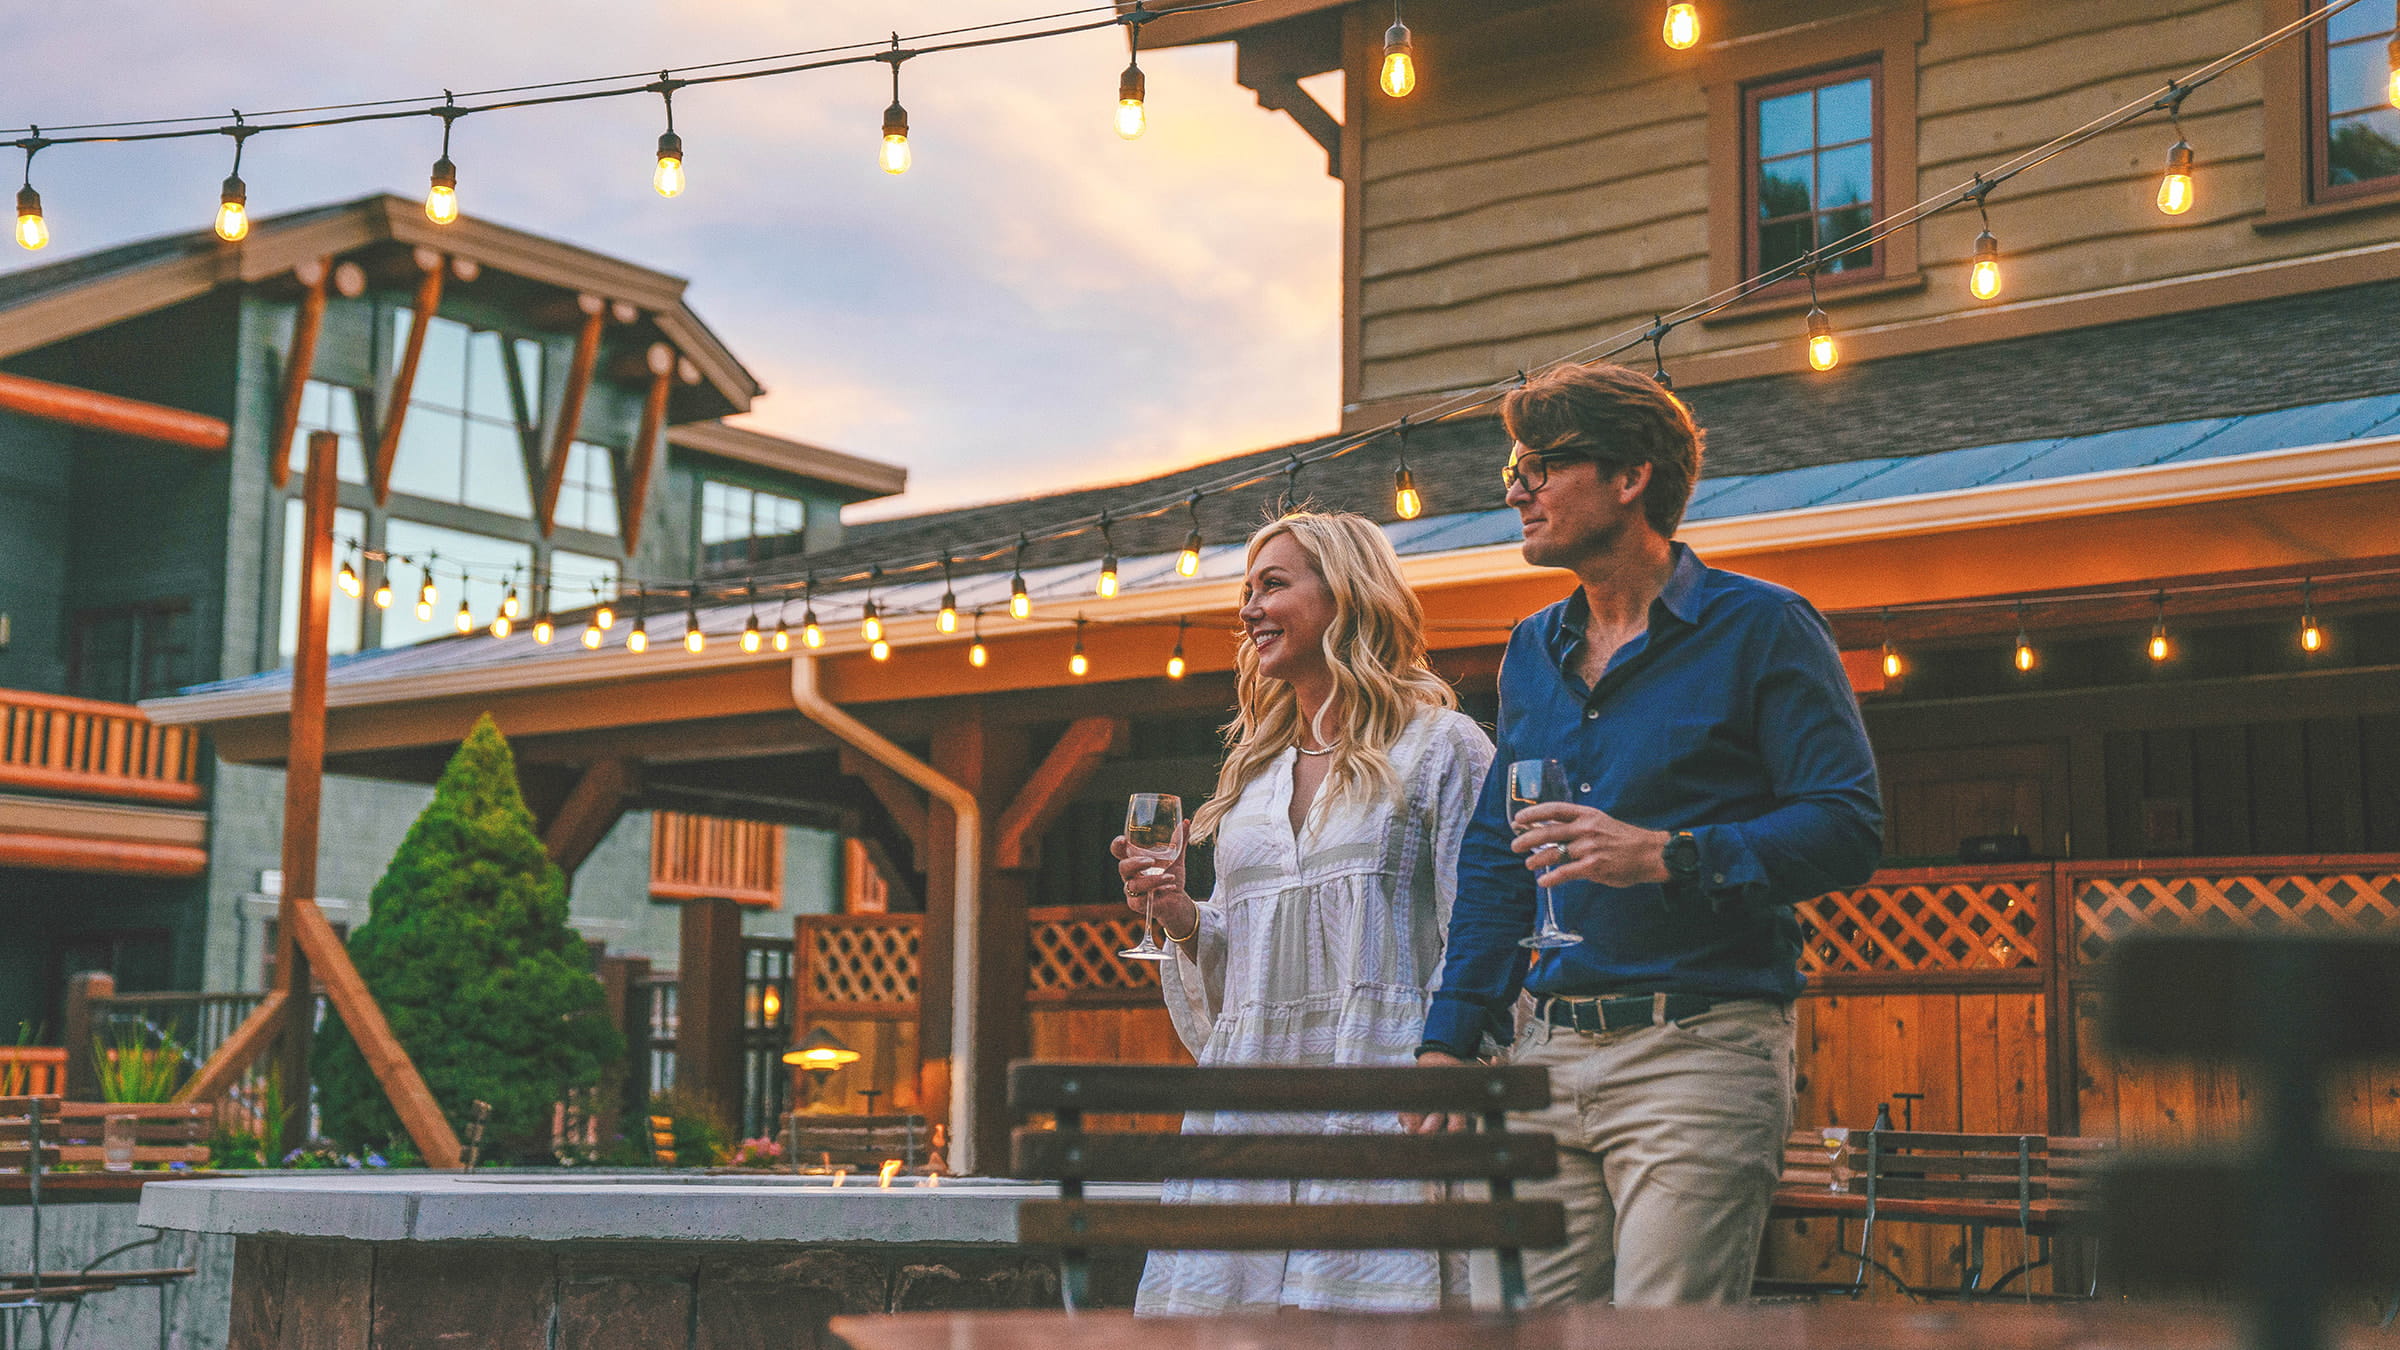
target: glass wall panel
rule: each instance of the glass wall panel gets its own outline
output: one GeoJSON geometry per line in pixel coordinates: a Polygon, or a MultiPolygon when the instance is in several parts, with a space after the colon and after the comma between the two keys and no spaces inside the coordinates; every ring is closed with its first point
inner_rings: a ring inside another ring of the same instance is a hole
{"type": "MultiPolygon", "coordinates": [[[[297,649],[299,618],[299,579],[302,565],[305,505],[299,498],[285,498],[284,507],[278,658],[280,664],[289,664],[297,649]]],[[[365,598],[354,598],[336,587],[331,594],[328,651],[335,656],[360,650],[365,598]]],[[[337,573],[343,561],[350,559],[364,577],[364,564],[353,556],[349,541],[364,539],[367,522],[362,512],[337,507],[334,520],[334,567],[337,573]]]]}
{"type": "Polygon", "coordinates": [[[522,592],[531,574],[534,550],[530,543],[465,532],[409,520],[390,519],[385,526],[385,549],[394,556],[395,604],[383,616],[382,647],[398,647],[456,633],[455,615],[462,598],[468,603],[473,628],[489,626],[513,574],[522,592]],[[438,594],[430,616],[420,619],[414,606],[422,566],[430,561],[438,594]],[[462,567],[472,575],[463,587],[458,575],[462,567]]]}

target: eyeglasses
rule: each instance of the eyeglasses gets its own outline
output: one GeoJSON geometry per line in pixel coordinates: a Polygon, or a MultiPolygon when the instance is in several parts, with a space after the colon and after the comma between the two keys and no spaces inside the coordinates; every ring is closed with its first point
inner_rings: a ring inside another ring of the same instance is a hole
{"type": "Polygon", "coordinates": [[[1557,449],[1545,451],[1528,451],[1512,458],[1499,472],[1505,488],[1513,490],[1521,485],[1527,493],[1538,493],[1545,487],[1551,468],[1560,464],[1596,461],[1596,456],[1585,452],[1557,449]]]}

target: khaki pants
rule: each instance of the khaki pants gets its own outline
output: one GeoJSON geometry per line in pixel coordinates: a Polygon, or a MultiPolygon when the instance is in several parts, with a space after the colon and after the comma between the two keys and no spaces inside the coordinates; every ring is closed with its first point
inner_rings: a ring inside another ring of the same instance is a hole
{"type": "Polygon", "coordinates": [[[1510,1062],[1550,1068],[1553,1102],[1547,1110],[1511,1115],[1512,1127],[1551,1132],[1559,1144],[1560,1176],[1519,1186],[1520,1196],[1563,1201],[1569,1234],[1565,1247],[1524,1253],[1529,1298],[1536,1305],[1609,1300],[1631,1306],[1747,1300],[1792,1112],[1795,1019],[1788,1004],[1745,1000],[1723,1003],[1694,1018],[1593,1035],[1528,1019],[1510,1062]]]}

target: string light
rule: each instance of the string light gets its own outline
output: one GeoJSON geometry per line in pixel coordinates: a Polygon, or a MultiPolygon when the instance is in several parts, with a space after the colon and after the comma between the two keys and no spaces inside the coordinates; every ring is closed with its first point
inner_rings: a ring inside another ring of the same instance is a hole
{"type": "Polygon", "coordinates": [[[739,643],[741,650],[746,654],[755,654],[762,649],[764,642],[756,614],[756,589],[753,583],[749,588],[750,609],[739,643]]]}
{"type": "Polygon", "coordinates": [[[956,599],[951,582],[952,559],[945,554],[942,563],[945,588],[937,617],[937,630],[945,634],[956,633],[958,626],[958,619],[956,599]]]}
{"type": "Polygon", "coordinates": [[[596,650],[603,644],[605,628],[599,621],[597,611],[588,621],[581,640],[584,647],[590,650],[596,650]]]}
{"type": "Polygon", "coordinates": [[[2030,643],[2025,627],[2023,606],[2021,602],[2017,605],[2017,632],[2013,657],[2014,668],[2021,673],[2031,673],[2038,663],[2037,653],[2030,643]]]}
{"type": "Polygon", "coordinates": [[[462,597],[454,618],[454,628],[460,635],[470,632],[474,625],[472,620],[465,582],[462,578],[462,597]]]}
{"type": "Polygon", "coordinates": [[[789,651],[792,639],[787,617],[788,607],[788,596],[779,603],[777,624],[772,635],[771,642],[774,650],[780,653],[789,651]]]}
{"type": "Polygon", "coordinates": [[[1182,576],[1188,578],[1195,576],[1201,564],[1203,543],[1197,512],[1203,494],[1195,490],[1186,501],[1191,519],[1191,526],[1177,559],[1176,570],[1182,576]]]}
{"type": "Polygon", "coordinates": [[[634,620],[626,640],[627,651],[637,654],[646,652],[649,644],[646,628],[645,595],[641,588],[636,586],[634,620]]]}
{"type": "Polygon", "coordinates": [[[878,662],[888,661],[891,654],[891,647],[888,642],[879,638],[871,644],[869,651],[872,658],[878,662]]]}
{"type": "Polygon", "coordinates": [[[232,170],[222,184],[220,202],[214,225],[216,235],[228,242],[239,242],[249,232],[249,219],[246,204],[246,187],[239,173],[243,146],[252,131],[242,124],[242,115],[235,109],[236,125],[225,132],[234,138],[235,152],[232,170]]]}
{"type": "Polygon", "coordinates": [[[815,577],[812,571],[808,578],[803,621],[802,640],[805,646],[813,650],[821,648],[825,641],[823,630],[813,606],[815,577]]]}
{"type": "Polygon", "coordinates": [[[2168,93],[2159,100],[2159,105],[2168,111],[2178,138],[2170,149],[2167,166],[2158,190],[2157,205],[2161,212],[2170,215],[2185,214],[2195,202],[2196,194],[2193,176],[2194,154],[2180,127],[2180,107],[2190,89],[2170,80],[2168,93]]]}
{"type": "Polygon", "coordinates": [[[521,615],[521,607],[517,588],[512,579],[508,586],[501,607],[501,614],[513,621],[521,615]]]}
{"type": "Polygon", "coordinates": [[[1021,620],[1029,619],[1031,614],[1031,602],[1023,572],[1024,557],[1029,541],[1021,531],[1016,551],[1009,604],[1010,613],[1015,618],[1021,620]]]}
{"type": "Polygon", "coordinates": [[[706,641],[696,609],[698,586],[696,580],[687,591],[687,625],[683,638],[683,646],[688,653],[701,654],[705,649],[706,641]]]}
{"type": "Polygon", "coordinates": [[[878,566],[872,569],[868,592],[862,613],[861,626],[861,639],[875,645],[882,642],[884,630],[873,591],[874,585],[881,579],[882,569],[878,566]]]}
{"type": "Polygon", "coordinates": [[[1095,593],[1102,598],[1114,598],[1119,592],[1119,562],[1110,533],[1110,519],[1107,512],[1103,511],[1100,521],[1105,553],[1101,568],[1095,584],[1095,593]]]}
{"type": "Polygon", "coordinates": [[[886,173],[894,175],[905,174],[911,166],[913,159],[909,142],[909,125],[907,112],[900,101],[899,90],[900,66],[913,54],[900,50],[897,32],[892,35],[892,51],[877,57],[890,64],[893,99],[883,116],[879,164],[886,173]]]}
{"type": "Polygon", "coordinates": [[[1089,669],[1089,662],[1085,652],[1083,633],[1085,619],[1079,614],[1076,620],[1076,641],[1068,662],[1068,669],[1071,674],[1078,677],[1086,676],[1089,669]]]}
{"type": "Polygon", "coordinates": [[[1820,308],[1813,305],[1807,315],[1807,348],[1809,364],[1817,371],[1829,371],[1839,363],[1839,352],[1827,314],[1820,308]]]}
{"type": "Polygon", "coordinates": [[[36,252],[48,244],[51,235],[44,216],[40,194],[30,183],[30,168],[36,153],[46,143],[40,135],[38,127],[32,127],[30,136],[19,143],[25,151],[23,182],[16,199],[16,239],[21,248],[36,252]]]}
{"type": "Polygon", "coordinates": [[[683,142],[674,129],[671,97],[682,82],[671,80],[666,72],[661,72],[658,88],[664,105],[666,126],[658,140],[653,185],[659,195],[670,199],[678,196],[686,189],[683,142]]]}
{"type": "Polygon", "coordinates": [[[1384,56],[1380,74],[1380,85],[1386,94],[1395,98],[1406,97],[1416,88],[1417,72],[1410,32],[1401,19],[1400,0],[1394,0],[1394,22],[1387,31],[1384,56]]]}
{"type": "Polygon", "coordinates": [[[2313,581],[2304,578],[2303,585],[2303,612],[2299,632],[2299,642],[2304,653],[2313,655],[2321,651],[2324,645],[2324,634],[2313,615],[2313,581]]]}
{"type": "Polygon", "coordinates": [[[496,639],[505,639],[510,636],[514,628],[512,621],[503,614],[497,614],[490,629],[492,636],[496,639]]]}
{"type": "Polygon", "coordinates": [[[438,598],[438,592],[430,570],[430,559],[427,564],[421,567],[421,578],[415,610],[419,623],[431,623],[438,598]]]}
{"type": "Polygon", "coordinates": [[[426,216],[432,223],[443,225],[454,223],[459,215],[456,168],[449,155],[451,130],[457,117],[461,115],[455,108],[454,100],[445,90],[445,106],[431,111],[442,119],[443,129],[441,154],[432,167],[425,205],[426,216]]]}
{"type": "Polygon", "coordinates": [[[1988,301],[1996,297],[2002,289],[1998,243],[1990,228],[1986,199],[1993,184],[1983,180],[1979,173],[1977,184],[1970,194],[1978,209],[1983,228],[1975,241],[1969,283],[1970,293],[1978,300],[1988,301]]]}
{"type": "Polygon", "coordinates": [[[592,618],[593,624],[603,631],[613,627],[615,619],[614,609],[607,601],[600,599],[597,584],[591,587],[595,598],[596,606],[592,618]]]}
{"type": "Polygon", "coordinates": [[[2147,645],[2147,657],[2154,663],[2163,663],[2170,658],[2172,651],[2164,621],[2164,590],[2158,593],[2155,602],[2155,613],[2153,629],[2147,645]]]}
{"type": "Polygon", "coordinates": [[[336,576],[337,586],[347,595],[357,599],[362,593],[362,585],[359,575],[350,559],[345,558],[336,576]]]}
{"type": "Polygon", "coordinates": [[[1666,11],[1662,28],[1662,37],[1665,45],[1674,50],[1688,50],[1699,42],[1699,18],[1696,5],[1691,3],[1673,3],[1666,11]]]}
{"type": "Polygon", "coordinates": [[[1179,616],[1178,621],[1176,644],[1166,666],[1167,677],[1173,680],[1180,680],[1185,676],[1187,666],[1184,651],[1184,634],[1188,620],[1179,616]]]}
{"type": "Polygon", "coordinates": [[[1394,510],[1402,520],[1414,520],[1422,512],[1423,503],[1407,463],[1406,454],[1408,420],[1404,415],[1399,421],[1397,432],[1399,462],[1394,479],[1394,510]]]}
{"type": "Polygon", "coordinates": [[[373,593],[372,602],[378,610],[388,610],[393,602],[394,595],[389,576],[388,565],[378,573],[378,583],[373,593]]]}
{"type": "Polygon", "coordinates": [[[2390,71],[2387,95],[2387,100],[2396,108],[2400,108],[2400,33],[2396,33],[2387,47],[2387,64],[2390,71]]]}
{"type": "Polygon", "coordinates": [[[989,658],[988,650],[981,636],[980,626],[982,609],[978,607],[973,613],[973,626],[972,643],[968,651],[968,660],[971,667],[981,669],[987,665],[989,658]]]}
{"type": "Polygon", "coordinates": [[[1905,665],[1899,652],[1890,638],[1889,609],[1883,613],[1883,638],[1881,652],[1881,669],[1886,680],[1897,680],[1905,673],[1905,665]]]}
{"type": "Polygon", "coordinates": [[[1148,17],[1138,1],[1135,7],[1126,17],[1129,54],[1129,63],[1121,75],[1114,121],[1115,132],[1125,141],[1139,140],[1146,128],[1146,78],[1138,63],[1138,45],[1142,22],[1148,17]]]}

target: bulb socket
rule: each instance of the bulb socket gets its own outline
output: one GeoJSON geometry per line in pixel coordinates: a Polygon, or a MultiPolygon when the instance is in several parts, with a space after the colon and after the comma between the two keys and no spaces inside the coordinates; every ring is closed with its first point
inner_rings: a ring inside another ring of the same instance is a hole
{"type": "Polygon", "coordinates": [[[882,133],[885,137],[899,136],[906,137],[909,131],[908,113],[901,103],[896,100],[883,112],[882,133]]]}
{"type": "Polygon", "coordinates": [[[28,184],[20,189],[16,197],[17,215],[39,218],[43,215],[40,193],[28,184]]]}
{"type": "Polygon", "coordinates": [[[455,190],[457,183],[457,176],[454,162],[446,155],[436,160],[431,172],[430,185],[435,188],[443,188],[455,190]]]}
{"type": "Polygon", "coordinates": [[[1987,229],[1980,233],[1975,242],[1973,258],[1977,262],[1997,263],[1999,259],[1999,251],[1996,237],[1987,229]]]}
{"type": "Polygon", "coordinates": [[[1413,45],[1410,31],[1404,23],[1396,21],[1387,30],[1385,42],[1385,55],[1413,53],[1413,45]]]}
{"type": "Polygon", "coordinates": [[[2180,139],[2171,147],[2166,172],[2171,175],[2181,175],[2188,176],[2192,173],[2194,165],[2194,153],[2188,142],[2180,139]]]}
{"type": "Polygon", "coordinates": [[[221,204],[228,206],[246,206],[246,185],[238,175],[229,175],[223,182],[221,190],[221,204]]]}
{"type": "Polygon", "coordinates": [[[680,137],[676,132],[669,130],[660,135],[657,145],[657,156],[661,159],[673,159],[679,161],[684,157],[683,144],[680,137]]]}
{"type": "Polygon", "coordinates": [[[1146,97],[1146,76],[1137,64],[1130,64],[1121,75],[1118,96],[1120,101],[1143,101],[1146,97]]]}

